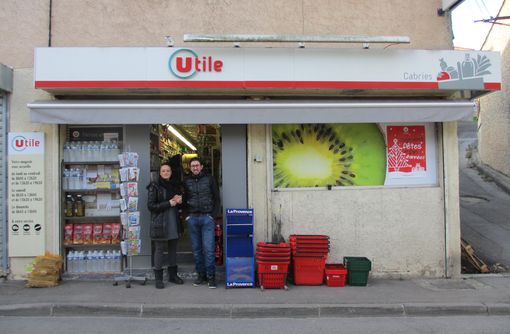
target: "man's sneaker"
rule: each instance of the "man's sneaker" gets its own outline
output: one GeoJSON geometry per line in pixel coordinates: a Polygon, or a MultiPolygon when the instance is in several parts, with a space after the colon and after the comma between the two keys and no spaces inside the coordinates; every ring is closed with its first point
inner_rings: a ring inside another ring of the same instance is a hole
{"type": "Polygon", "coordinates": [[[206,276],[205,274],[198,274],[198,276],[193,282],[193,286],[198,286],[206,282],[207,281],[206,276]]]}
{"type": "Polygon", "coordinates": [[[217,287],[216,282],[214,277],[210,277],[212,278],[208,278],[208,285],[209,289],[216,289],[217,287]]]}

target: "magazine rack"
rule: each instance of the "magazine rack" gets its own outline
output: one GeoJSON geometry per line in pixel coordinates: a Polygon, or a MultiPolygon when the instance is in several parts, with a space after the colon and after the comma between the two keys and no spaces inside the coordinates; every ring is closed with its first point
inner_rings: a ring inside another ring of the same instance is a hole
{"type": "Polygon", "coordinates": [[[141,249],[140,230],[140,214],[138,210],[138,187],[139,169],[137,168],[138,154],[135,152],[125,152],[119,156],[121,185],[121,198],[120,203],[121,211],[122,235],[121,248],[122,254],[127,257],[126,265],[127,267],[122,276],[115,277],[114,285],[118,285],[119,282],[125,282],[126,288],[130,288],[133,281],[139,281],[144,286],[148,280],[145,276],[141,277],[133,275],[133,256],[138,255],[141,249]]]}

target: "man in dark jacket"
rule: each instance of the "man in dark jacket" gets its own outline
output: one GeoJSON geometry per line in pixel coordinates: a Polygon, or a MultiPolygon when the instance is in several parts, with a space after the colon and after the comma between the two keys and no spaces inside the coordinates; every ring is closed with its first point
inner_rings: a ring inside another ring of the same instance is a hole
{"type": "Polygon", "coordinates": [[[184,181],[184,203],[187,216],[186,219],[191,240],[193,254],[195,261],[195,265],[198,276],[192,285],[197,286],[202,284],[207,281],[209,288],[216,288],[215,273],[215,254],[214,217],[219,208],[219,192],[214,178],[202,171],[203,167],[201,162],[198,158],[194,158],[189,161],[189,165],[191,173],[184,181]]]}

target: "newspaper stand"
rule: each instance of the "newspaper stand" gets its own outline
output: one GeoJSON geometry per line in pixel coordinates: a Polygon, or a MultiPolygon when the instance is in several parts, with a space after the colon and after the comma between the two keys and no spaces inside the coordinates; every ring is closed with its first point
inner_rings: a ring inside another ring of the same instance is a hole
{"type": "Polygon", "coordinates": [[[253,228],[253,209],[226,209],[226,231],[225,235],[226,239],[226,288],[251,287],[255,287],[254,266],[253,228]]]}
{"type": "Polygon", "coordinates": [[[145,285],[147,281],[147,277],[138,277],[133,275],[133,256],[139,254],[141,246],[140,235],[140,215],[138,210],[138,182],[139,170],[137,167],[138,154],[134,152],[125,152],[119,156],[119,160],[121,168],[120,172],[121,180],[121,211],[122,233],[121,250],[123,255],[127,257],[127,274],[124,270],[124,275],[115,277],[113,285],[117,286],[119,282],[125,282],[125,287],[130,289],[132,281],[140,281],[141,285],[145,285]]]}

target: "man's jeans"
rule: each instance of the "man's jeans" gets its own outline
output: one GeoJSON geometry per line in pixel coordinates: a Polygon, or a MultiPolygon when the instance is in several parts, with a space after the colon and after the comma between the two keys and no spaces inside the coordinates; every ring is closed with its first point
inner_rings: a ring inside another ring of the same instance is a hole
{"type": "Polygon", "coordinates": [[[208,277],[215,277],[215,252],[214,254],[215,247],[214,222],[212,216],[205,214],[191,214],[187,222],[192,245],[192,250],[195,261],[195,267],[198,274],[202,274],[206,273],[208,277]]]}

